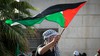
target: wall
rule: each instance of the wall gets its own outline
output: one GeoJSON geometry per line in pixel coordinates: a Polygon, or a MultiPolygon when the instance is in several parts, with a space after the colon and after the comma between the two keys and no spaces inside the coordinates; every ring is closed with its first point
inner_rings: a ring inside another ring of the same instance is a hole
{"type": "MultiPolygon", "coordinates": [[[[88,0],[88,1],[78,13],[73,19],[71,23],[69,25],[64,32],[60,41],[59,42],[59,46],[61,54],[61,56],[72,56],[75,49],[76,50],[77,50],[82,53],[85,52],[86,52],[88,56],[94,56],[96,53],[96,51],[99,47],[100,49],[100,5],[99,7],[100,3],[100,0],[88,0]]],[[[83,0],[33,0],[29,2],[34,6],[38,8],[38,11],[31,11],[32,13],[36,15],[37,14],[45,9],[50,6],[55,4],[64,3],[69,3],[76,2],[85,1],[83,0]]],[[[45,21],[40,24],[36,25],[34,25],[38,28],[59,28],[59,32],[60,34],[63,28],[61,28],[58,24],[51,22],[45,21]]]]}

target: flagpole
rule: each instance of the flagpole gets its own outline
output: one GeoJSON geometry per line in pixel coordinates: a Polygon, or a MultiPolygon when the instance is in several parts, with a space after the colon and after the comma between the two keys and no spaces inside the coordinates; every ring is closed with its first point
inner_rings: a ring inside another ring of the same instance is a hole
{"type": "Polygon", "coordinates": [[[62,35],[62,34],[66,28],[64,28],[61,33],[60,35],[62,35]]]}

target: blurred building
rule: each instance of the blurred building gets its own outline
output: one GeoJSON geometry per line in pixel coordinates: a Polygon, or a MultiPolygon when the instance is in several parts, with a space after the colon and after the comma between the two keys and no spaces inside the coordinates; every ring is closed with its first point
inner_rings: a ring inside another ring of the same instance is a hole
{"type": "MultiPolygon", "coordinates": [[[[96,53],[96,51],[99,47],[100,49],[100,5],[99,7],[100,3],[100,0],[87,0],[87,2],[81,9],[74,18],[66,29],[62,35],[62,37],[59,42],[59,46],[61,54],[61,56],[72,56],[74,51],[77,50],[82,53],[85,52],[87,53],[87,56],[94,56],[96,53]]],[[[38,9],[38,11],[31,11],[31,12],[33,15],[34,16],[36,15],[48,7],[52,5],[63,3],[73,3],[83,1],[85,0],[29,0],[29,1],[32,5],[38,9]]],[[[35,25],[35,27],[41,30],[41,34],[44,30],[52,28],[53,29],[57,30],[60,34],[63,29],[64,28],[62,28],[57,24],[53,22],[50,22],[45,20],[40,24],[35,25]]],[[[40,40],[36,40],[39,42],[36,46],[36,44],[33,40],[33,43],[31,40],[31,44],[34,44],[30,47],[33,48],[35,49],[36,48],[38,44],[42,43],[41,39],[40,42],[38,41],[40,40]]],[[[41,38],[42,40],[42,37],[41,38]]]]}

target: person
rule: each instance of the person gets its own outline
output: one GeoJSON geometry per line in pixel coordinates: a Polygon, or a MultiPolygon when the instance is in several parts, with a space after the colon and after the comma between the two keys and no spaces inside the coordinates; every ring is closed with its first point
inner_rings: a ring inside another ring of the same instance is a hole
{"type": "Polygon", "coordinates": [[[36,56],[35,55],[36,50],[33,50],[32,52],[32,56],[36,56]]]}
{"type": "Polygon", "coordinates": [[[19,55],[17,56],[25,56],[23,53],[19,55]]]}
{"type": "Polygon", "coordinates": [[[97,53],[95,56],[100,56],[100,48],[99,50],[98,48],[97,53]]]}
{"type": "Polygon", "coordinates": [[[81,56],[81,55],[78,51],[74,51],[73,54],[75,56],[81,56]]]}
{"type": "Polygon", "coordinates": [[[58,47],[58,42],[61,36],[59,35],[58,34],[55,30],[49,29],[50,30],[46,30],[43,34],[44,39],[44,43],[42,44],[37,47],[37,52],[36,50],[35,56],[60,56],[59,50],[58,47]]]}
{"type": "Polygon", "coordinates": [[[86,56],[88,55],[84,52],[83,54],[82,52],[82,56],[86,56]]]}

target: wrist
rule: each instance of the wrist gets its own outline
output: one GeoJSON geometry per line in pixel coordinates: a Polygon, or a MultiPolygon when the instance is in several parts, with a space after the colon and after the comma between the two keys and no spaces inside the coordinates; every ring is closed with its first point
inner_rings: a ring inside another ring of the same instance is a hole
{"type": "Polygon", "coordinates": [[[51,44],[54,45],[56,44],[56,41],[51,41],[51,44]]]}

